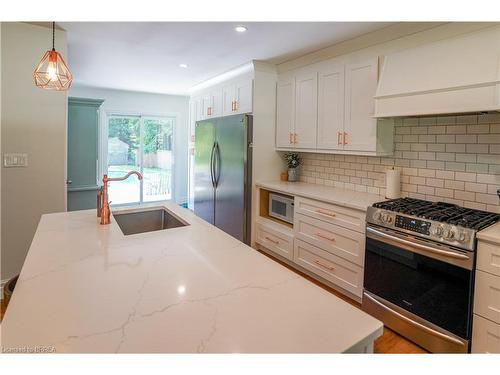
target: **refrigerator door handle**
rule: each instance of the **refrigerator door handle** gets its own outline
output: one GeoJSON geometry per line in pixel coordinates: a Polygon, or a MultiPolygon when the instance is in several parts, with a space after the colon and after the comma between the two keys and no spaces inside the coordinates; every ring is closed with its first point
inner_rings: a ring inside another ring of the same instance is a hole
{"type": "Polygon", "coordinates": [[[210,158],[210,174],[212,185],[215,189],[215,177],[214,166],[215,168],[214,161],[214,152],[216,147],[216,143],[214,141],[212,148],[210,158]]]}
{"type": "Polygon", "coordinates": [[[220,180],[221,166],[221,161],[220,150],[218,142],[217,141],[215,146],[216,150],[216,161],[214,170],[215,178],[215,187],[219,187],[218,186],[220,180]]]}

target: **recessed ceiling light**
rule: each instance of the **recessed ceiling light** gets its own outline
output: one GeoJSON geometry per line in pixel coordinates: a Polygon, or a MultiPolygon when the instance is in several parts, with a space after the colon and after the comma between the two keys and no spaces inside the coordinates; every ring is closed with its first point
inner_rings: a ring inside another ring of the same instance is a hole
{"type": "Polygon", "coordinates": [[[235,31],[240,32],[238,33],[242,33],[246,31],[247,31],[247,27],[246,27],[242,25],[239,25],[235,27],[235,31]]]}
{"type": "Polygon", "coordinates": [[[183,63],[182,63],[178,65],[180,66],[178,67],[184,68],[188,68],[188,65],[183,63]]]}

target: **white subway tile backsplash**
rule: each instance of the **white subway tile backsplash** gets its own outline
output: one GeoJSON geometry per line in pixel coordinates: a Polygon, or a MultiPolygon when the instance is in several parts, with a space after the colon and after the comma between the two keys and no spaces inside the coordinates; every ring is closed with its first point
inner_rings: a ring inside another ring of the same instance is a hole
{"type": "Polygon", "coordinates": [[[500,203],[496,193],[500,186],[500,114],[449,116],[395,119],[395,151],[393,157],[371,157],[363,156],[302,153],[304,163],[299,172],[301,181],[338,187],[377,194],[385,196],[385,171],[392,167],[401,169],[402,196],[433,200],[439,200],[462,205],[467,207],[500,212],[500,203]]]}

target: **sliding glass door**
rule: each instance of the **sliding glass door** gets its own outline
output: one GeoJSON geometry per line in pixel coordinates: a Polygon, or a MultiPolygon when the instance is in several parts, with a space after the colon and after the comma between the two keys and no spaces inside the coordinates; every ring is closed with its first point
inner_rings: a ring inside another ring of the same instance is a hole
{"type": "Polygon", "coordinates": [[[137,170],[143,174],[144,178],[141,182],[134,175],[125,181],[109,182],[109,198],[113,205],[129,204],[158,201],[172,199],[173,143],[173,131],[176,118],[166,117],[132,116],[126,115],[113,115],[108,117],[108,136],[107,140],[108,148],[107,168],[109,177],[117,177],[125,175],[129,170],[137,170]]]}

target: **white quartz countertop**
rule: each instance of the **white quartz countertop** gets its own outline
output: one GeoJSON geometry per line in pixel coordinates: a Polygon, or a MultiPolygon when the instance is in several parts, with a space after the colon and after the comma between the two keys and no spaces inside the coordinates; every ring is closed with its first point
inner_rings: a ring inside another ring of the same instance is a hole
{"type": "Polygon", "coordinates": [[[370,342],[382,334],[382,323],[202,220],[189,211],[167,201],[164,206],[190,224],[189,226],[128,236],[124,236],[115,221],[106,226],[99,225],[94,210],[52,214],[42,216],[15,290],[2,323],[1,344],[4,351],[22,347],[54,347],[56,352],[251,352],[255,353],[282,352],[318,352],[329,353],[351,351],[364,342],[370,342]]]}
{"type": "Polygon", "coordinates": [[[477,238],[481,240],[492,242],[500,245],[500,222],[499,222],[495,224],[483,230],[482,230],[477,233],[477,238]]]}
{"type": "Polygon", "coordinates": [[[366,211],[368,207],[377,202],[384,201],[384,197],[379,195],[363,192],[359,192],[351,190],[301,182],[270,181],[256,183],[257,186],[286,194],[299,196],[336,204],[355,209],[366,211]]]}

